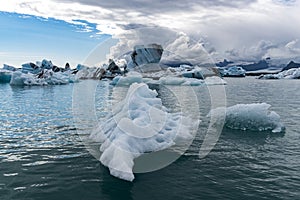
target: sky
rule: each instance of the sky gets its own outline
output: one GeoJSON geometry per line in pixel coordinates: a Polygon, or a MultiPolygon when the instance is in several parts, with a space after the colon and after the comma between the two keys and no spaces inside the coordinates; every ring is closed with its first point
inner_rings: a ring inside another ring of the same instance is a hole
{"type": "Polygon", "coordinates": [[[51,60],[54,64],[63,65],[69,61],[73,67],[80,62],[89,65],[95,65],[102,60],[118,55],[130,49],[136,44],[159,41],[169,51],[187,58],[191,56],[197,62],[195,58],[204,52],[210,57],[213,63],[225,59],[236,61],[255,61],[269,57],[283,63],[292,60],[300,62],[300,28],[299,24],[300,12],[300,0],[191,0],[184,2],[180,0],[129,0],[125,1],[117,0],[104,1],[104,0],[12,0],[1,2],[0,13],[0,64],[5,63],[18,66],[26,62],[33,62],[45,58],[51,60]],[[111,45],[110,55],[105,56],[109,51],[111,45]]]}

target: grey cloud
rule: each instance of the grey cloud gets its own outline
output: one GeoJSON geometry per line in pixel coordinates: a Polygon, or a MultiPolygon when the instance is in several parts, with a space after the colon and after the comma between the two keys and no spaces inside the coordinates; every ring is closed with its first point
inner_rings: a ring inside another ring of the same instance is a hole
{"type": "MultiPolygon", "coordinates": [[[[280,57],[291,55],[296,55],[299,51],[299,47],[294,47],[299,42],[290,42],[298,38],[300,33],[300,28],[296,25],[298,21],[300,2],[291,0],[272,0],[268,1],[246,0],[235,0],[231,1],[223,0],[192,0],[183,2],[178,0],[130,0],[126,1],[114,0],[107,1],[101,0],[52,0],[48,2],[51,7],[44,7],[43,3],[36,1],[26,1],[21,5],[25,10],[19,8],[18,12],[46,17],[52,17],[70,22],[82,19],[90,23],[97,24],[97,29],[101,33],[113,34],[114,35],[126,31],[126,37],[120,39],[121,42],[112,50],[121,49],[126,46],[136,43],[149,43],[145,41],[139,39],[145,35],[153,36],[146,39],[150,42],[160,42],[161,38],[175,41],[174,35],[164,32],[150,30],[150,32],[140,31],[148,27],[167,27],[178,31],[183,31],[193,38],[194,40],[199,41],[199,35],[206,39],[201,41],[208,53],[214,56],[218,56],[222,59],[227,57],[238,59],[260,59],[268,55],[280,57]],[[140,30],[133,34],[129,32],[133,30],[140,30]],[[60,3],[70,3],[62,7],[60,3]]],[[[173,49],[180,48],[190,48],[189,45],[184,45],[184,37],[181,37],[182,45],[172,45],[173,49]]],[[[194,56],[199,49],[194,49],[188,54],[194,56]]],[[[112,51],[112,55],[116,51],[112,51]]]]}
{"type": "Polygon", "coordinates": [[[269,41],[262,40],[252,46],[251,46],[247,48],[236,48],[229,50],[225,51],[226,58],[233,61],[255,61],[269,57],[273,59],[286,60],[290,59],[294,59],[298,61],[300,57],[300,42],[296,39],[297,40],[293,40],[286,43],[273,43],[269,41]]]}
{"type": "Polygon", "coordinates": [[[164,51],[161,62],[165,63],[174,62],[185,62],[195,64],[212,63],[211,59],[210,54],[216,51],[212,48],[210,52],[207,52],[203,45],[201,40],[195,40],[190,37],[186,34],[181,32],[177,32],[171,29],[161,27],[157,26],[134,29],[129,30],[121,35],[118,36],[119,40],[116,46],[113,46],[110,50],[110,55],[107,56],[107,59],[111,58],[118,59],[123,59],[124,54],[126,59],[127,53],[131,51],[135,45],[157,43],[163,45],[164,51]]]}
{"type": "Polygon", "coordinates": [[[275,3],[287,5],[292,5],[297,1],[295,0],[273,0],[275,3]]]}
{"type": "MultiPolygon", "coordinates": [[[[141,28],[145,28],[150,26],[152,25],[147,24],[149,25],[141,24],[134,23],[130,23],[128,24],[117,24],[118,26],[125,30],[137,29],[141,28]]],[[[154,26],[153,24],[152,26],[154,26]]]]}
{"type": "Polygon", "coordinates": [[[56,2],[79,3],[83,5],[87,5],[96,6],[108,9],[116,10],[122,10],[133,11],[142,13],[146,15],[150,15],[158,13],[164,13],[180,11],[186,11],[193,10],[195,7],[200,6],[205,8],[210,7],[216,7],[235,8],[239,8],[247,6],[252,3],[254,3],[258,0],[234,0],[230,1],[218,0],[191,0],[187,1],[177,0],[151,0],[153,1],[145,0],[127,0],[129,1],[117,0],[104,1],[94,0],[55,0],[56,2]]]}

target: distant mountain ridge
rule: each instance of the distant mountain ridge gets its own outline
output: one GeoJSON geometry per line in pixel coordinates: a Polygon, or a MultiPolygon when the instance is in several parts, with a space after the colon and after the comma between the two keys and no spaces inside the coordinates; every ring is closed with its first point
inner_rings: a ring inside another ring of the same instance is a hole
{"type": "Polygon", "coordinates": [[[282,69],[282,71],[288,70],[294,68],[300,68],[300,63],[296,63],[293,61],[291,61],[287,66],[282,69]]]}
{"type": "Polygon", "coordinates": [[[293,61],[290,61],[290,63],[286,65],[281,64],[279,65],[272,64],[270,58],[266,58],[266,59],[251,63],[236,63],[232,61],[227,61],[229,60],[224,59],[224,61],[216,63],[216,66],[219,67],[225,67],[236,66],[241,67],[247,71],[254,71],[268,69],[282,69],[282,71],[284,71],[293,68],[298,68],[300,67],[300,63],[297,63],[293,61]]]}

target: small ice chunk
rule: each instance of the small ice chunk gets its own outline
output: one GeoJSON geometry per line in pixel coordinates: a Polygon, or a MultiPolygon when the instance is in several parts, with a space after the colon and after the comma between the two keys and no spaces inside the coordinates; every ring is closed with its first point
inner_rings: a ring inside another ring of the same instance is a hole
{"type": "MultiPolygon", "coordinates": [[[[252,104],[239,104],[227,108],[226,111],[225,127],[231,129],[249,131],[266,131],[279,132],[283,132],[285,129],[284,125],[280,121],[280,116],[275,112],[268,109],[272,106],[266,103],[265,103],[256,103],[252,104]]],[[[210,115],[214,114],[216,116],[223,111],[223,108],[218,108],[211,111],[210,115]]]]}
{"type": "Polygon", "coordinates": [[[143,82],[143,78],[141,74],[137,72],[132,71],[130,72],[125,76],[116,76],[112,81],[110,84],[113,85],[124,86],[128,86],[132,84],[133,83],[141,83],[143,82]]]}
{"type": "Polygon", "coordinates": [[[205,84],[208,85],[226,85],[227,83],[225,80],[217,76],[213,76],[205,78],[205,84]]]}

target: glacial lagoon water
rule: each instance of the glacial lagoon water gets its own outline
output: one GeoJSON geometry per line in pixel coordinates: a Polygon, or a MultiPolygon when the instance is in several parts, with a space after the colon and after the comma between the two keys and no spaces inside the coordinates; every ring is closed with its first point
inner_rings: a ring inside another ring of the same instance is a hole
{"type": "MultiPolygon", "coordinates": [[[[39,87],[13,87],[8,84],[0,84],[0,200],[12,199],[29,200],[41,199],[45,200],[56,199],[151,199],[286,199],[300,199],[300,84],[298,80],[259,80],[252,78],[228,78],[226,87],[227,102],[228,106],[243,103],[258,103],[265,102],[272,105],[271,109],[279,114],[286,127],[286,132],[282,134],[259,132],[236,131],[224,129],[216,145],[209,155],[201,160],[198,155],[206,125],[205,117],[208,113],[210,106],[208,93],[205,87],[199,85],[195,90],[198,97],[203,123],[200,124],[199,133],[186,153],[166,168],[150,173],[136,174],[136,178],[133,183],[120,180],[109,175],[108,169],[102,166],[100,162],[91,155],[82,142],[75,128],[79,126],[73,120],[72,106],[73,84],[67,85],[39,87]]],[[[98,83],[95,107],[99,118],[106,116],[104,93],[109,91],[108,82],[103,81],[98,83]]],[[[162,89],[159,92],[166,106],[176,110],[172,98],[168,98],[167,92],[162,89]]],[[[179,93],[183,89],[174,86],[173,90],[179,93]]],[[[185,100],[189,102],[189,96],[185,94],[185,100]]],[[[125,93],[125,89],[120,94],[120,99],[125,93]]]]}

